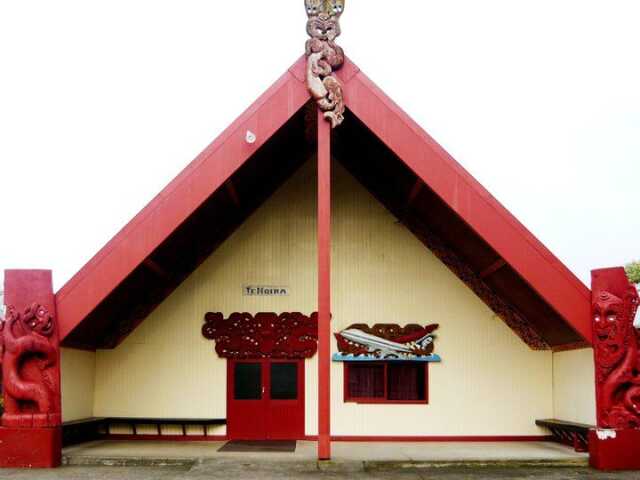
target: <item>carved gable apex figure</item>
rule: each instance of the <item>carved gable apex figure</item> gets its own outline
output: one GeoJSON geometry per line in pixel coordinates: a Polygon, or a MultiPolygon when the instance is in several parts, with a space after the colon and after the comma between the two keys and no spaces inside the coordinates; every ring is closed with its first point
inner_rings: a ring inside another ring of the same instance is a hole
{"type": "Polygon", "coordinates": [[[344,119],[344,104],[342,84],[332,73],[344,65],[344,51],[334,42],[341,33],[339,21],[345,7],[345,0],[305,0],[305,7],[308,18],[306,30],[310,38],[306,43],[307,69],[307,87],[327,120],[331,122],[333,129],[341,124],[344,119]]]}

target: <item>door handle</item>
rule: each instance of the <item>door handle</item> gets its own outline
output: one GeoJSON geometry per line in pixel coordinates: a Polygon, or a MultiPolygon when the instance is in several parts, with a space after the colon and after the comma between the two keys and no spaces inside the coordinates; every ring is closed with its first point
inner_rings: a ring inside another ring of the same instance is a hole
{"type": "Polygon", "coordinates": [[[263,385],[262,390],[262,394],[264,397],[265,392],[265,388],[263,385]]]}

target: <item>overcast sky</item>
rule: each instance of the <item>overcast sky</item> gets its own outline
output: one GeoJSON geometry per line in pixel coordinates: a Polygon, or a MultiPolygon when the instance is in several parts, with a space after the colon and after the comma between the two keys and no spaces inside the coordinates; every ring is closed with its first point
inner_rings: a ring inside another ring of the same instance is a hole
{"type": "MultiPolygon", "coordinates": [[[[3,215],[0,236],[0,268],[52,268],[58,289],[188,163],[301,55],[306,37],[303,0],[264,1],[20,0],[0,0],[0,203],[3,215]]],[[[636,0],[393,0],[348,0],[340,42],[350,58],[438,141],[587,284],[591,268],[620,265],[640,256],[640,177],[640,2],[636,0]]]]}

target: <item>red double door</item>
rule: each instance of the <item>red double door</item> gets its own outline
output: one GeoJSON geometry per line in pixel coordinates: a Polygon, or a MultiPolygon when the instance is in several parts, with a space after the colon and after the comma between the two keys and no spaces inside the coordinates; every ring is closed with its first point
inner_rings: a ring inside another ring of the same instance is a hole
{"type": "Polygon", "coordinates": [[[305,407],[304,389],[304,360],[282,360],[261,359],[257,360],[228,360],[227,411],[227,420],[228,438],[238,440],[291,440],[304,438],[305,407]]]}

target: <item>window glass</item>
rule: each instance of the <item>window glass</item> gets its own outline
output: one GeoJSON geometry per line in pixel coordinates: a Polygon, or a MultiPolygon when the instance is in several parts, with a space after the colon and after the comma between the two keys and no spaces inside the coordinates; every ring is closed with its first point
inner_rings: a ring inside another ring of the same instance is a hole
{"type": "Polygon", "coordinates": [[[349,377],[348,380],[348,396],[351,398],[384,398],[384,365],[356,364],[355,363],[348,366],[349,377]]]}
{"type": "Polygon", "coordinates": [[[297,379],[298,375],[298,367],[297,363],[272,363],[270,371],[271,371],[271,399],[280,400],[293,400],[297,399],[298,391],[297,379]]]}
{"type": "Polygon", "coordinates": [[[425,400],[425,368],[424,364],[408,363],[389,363],[387,366],[387,398],[390,400],[410,401],[425,400]]]}
{"type": "Polygon", "coordinates": [[[237,400],[260,400],[262,397],[262,388],[261,363],[236,363],[234,373],[234,398],[237,400]]]}

